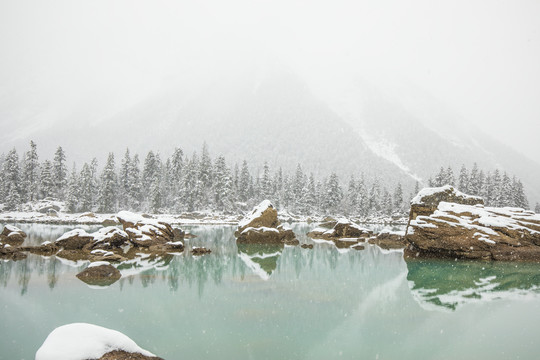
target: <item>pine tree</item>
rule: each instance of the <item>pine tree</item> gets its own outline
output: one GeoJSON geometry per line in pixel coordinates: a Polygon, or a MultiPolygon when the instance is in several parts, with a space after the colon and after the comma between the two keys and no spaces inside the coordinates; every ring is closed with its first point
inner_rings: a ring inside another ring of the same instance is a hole
{"type": "Polygon", "coordinates": [[[40,169],[38,156],[37,151],[37,146],[32,140],[30,143],[30,150],[25,154],[25,158],[23,172],[23,183],[25,191],[25,200],[33,201],[37,200],[39,193],[39,175],[40,169]]]}
{"type": "Polygon", "coordinates": [[[182,188],[182,182],[184,167],[184,160],[183,156],[184,154],[182,148],[175,148],[171,160],[171,172],[170,176],[172,197],[174,203],[173,207],[178,211],[181,200],[182,188]]]}
{"type": "Polygon", "coordinates": [[[68,183],[66,202],[67,207],[68,211],[72,213],[77,212],[78,208],[80,192],[79,185],[79,180],[78,178],[75,164],[73,164],[73,168],[69,178],[68,183]]]}
{"type": "Polygon", "coordinates": [[[317,192],[315,180],[313,173],[310,173],[307,184],[306,184],[303,197],[305,200],[305,212],[307,215],[311,215],[315,213],[317,208],[317,192]]]}
{"type": "Polygon", "coordinates": [[[40,188],[41,198],[45,198],[53,196],[55,188],[53,173],[53,168],[51,162],[47,159],[42,165],[41,169],[40,180],[40,188]]]}
{"type": "Polygon", "coordinates": [[[138,210],[141,208],[142,200],[142,186],[141,179],[140,162],[139,158],[137,154],[135,154],[132,159],[130,164],[129,171],[130,177],[129,175],[128,198],[128,208],[134,210],[138,210]]]}
{"type": "Polygon", "coordinates": [[[376,177],[373,182],[369,193],[368,212],[369,213],[373,214],[373,213],[377,214],[380,213],[382,208],[381,203],[381,190],[379,182],[379,179],[376,177]]]}
{"type": "Polygon", "coordinates": [[[513,188],[513,205],[517,207],[525,209],[529,209],[529,205],[526,195],[525,197],[524,188],[522,182],[514,177],[512,186],[513,188]]]}
{"type": "Polygon", "coordinates": [[[540,214],[540,203],[537,202],[535,206],[535,212],[536,214],[540,214]]]}
{"type": "Polygon", "coordinates": [[[471,171],[469,179],[469,184],[468,191],[470,195],[474,195],[479,196],[481,195],[482,189],[481,179],[479,171],[478,166],[475,162],[471,171]]]}
{"type": "Polygon", "coordinates": [[[232,210],[233,206],[232,197],[232,180],[230,171],[227,166],[225,160],[224,156],[219,156],[216,160],[215,166],[214,179],[214,201],[218,210],[223,211],[228,211],[232,210]]]}
{"type": "Polygon", "coordinates": [[[327,213],[336,213],[341,201],[343,197],[343,192],[340,185],[338,176],[334,173],[332,173],[328,181],[326,190],[325,205],[325,209],[327,213]]]}
{"type": "Polygon", "coordinates": [[[199,171],[198,169],[200,191],[199,191],[201,196],[200,201],[202,206],[205,207],[211,205],[212,194],[213,176],[213,171],[212,160],[209,154],[208,148],[206,142],[203,145],[201,158],[199,164],[199,171]]]}
{"type": "Polygon", "coordinates": [[[19,158],[15,148],[13,148],[7,155],[3,164],[4,192],[6,198],[5,201],[6,210],[15,210],[21,202],[20,185],[20,177],[19,158]]]}
{"type": "Polygon", "coordinates": [[[509,177],[505,171],[502,177],[502,178],[500,190],[501,198],[501,206],[511,206],[513,205],[512,186],[511,181],[509,177]]]}
{"type": "Polygon", "coordinates": [[[448,185],[455,186],[455,178],[453,170],[449,165],[444,174],[444,184],[442,185],[448,185]]]}
{"type": "Polygon", "coordinates": [[[458,185],[459,190],[464,193],[469,193],[469,177],[468,172],[465,166],[466,165],[462,165],[459,176],[458,185]]]}
{"type": "Polygon", "coordinates": [[[247,202],[249,197],[250,177],[249,169],[246,160],[244,160],[242,164],[239,181],[239,190],[238,188],[239,196],[239,200],[242,202],[247,202]]]}
{"type": "Polygon", "coordinates": [[[351,175],[348,186],[346,200],[347,198],[346,204],[347,202],[347,212],[348,214],[352,214],[357,211],[358,204],[358,200],[357,183],[354,177],[354,175],[351,175]]]}
{"type": "Polygon", "coordinates": [[[121,162],[118,177],[118,191],[119,207],[122,209],[127,209],[128,207],[130,186],[131,186],[131,176],[130,172],[131,168],[131,158],[129,148],[127,148],[124,157],[121,162]]]}
{"type": "Polygon", "coordinates": [[[101,184],[99,196],[99,208],[101,212],[116,212],[117,190],[117,178],[115,168],[115,162],[113,153],[109,153],[107,161],[102,173],[101,178],[101,184]]]}
{"type": "Polygon", "coordinates": [[[303,207],[304,207],[303,200],[302,195],[303,197],[303,189],[305,185],[305,176],[302,169],[301,165],[297,164],[293,185],[293,195],[294,203],[293,207],[295,211],[303,207]]]}
{"type": "Polygon", "coordinates": [[[404,209],[403,198],[403,190],[401,184],[402,183],[398,183],[394,192],[394,197],[393,195],[394,203],[394,208],[396,212],[402,213],[404,209]]]}
{"type": "Polygon", "coordinates": [[[82,168],[80,173],[78,186],[80,193],[80,204],[79,209],[84,212],[88,211],[92,211],[93,205],[94,194],[93,183],[93,177],[92,173],[91,166],[85,163],[82,168]]]}
{"type": "Polygon", "coordinates": [[[362,175],[357,183],[357,192],[358,206],[357,204],[358,213],[362,216],[367,216],[369,211],[369,197],[367,189],[365,183],[363,173],[362,175]]]}
{"type": "Polygon", "coordinates": [[[389,192],[386,188],[384,188],[383,193],[382,207],[382,211],[385,215],[389,215],[391,214],[393,209],[392,198],[389,192]]]}
{"type": "Polygon", "coordinates": [[[491,186],[492,190],[492,199],[490,204],[489,205],[496,207],[504,206],[503,205],[501,181],[500,171],[497,168],[493,173],[491,186]]]}
{"type": "Polygon", "coordinates": [[[267,162],[265,162],[264,165],[263,169],[263,173],[261,181],[261,197],[265,199],[272,199],[273,201],[273,195],[272,183],[270,175],[270,171],[267,162]]]}
{"type": "Polygon", "coordinates": [[[194,211],[199,205],[199,190],[201,189],[198,172],[199,168],[199,162],[196,153],[194,153],[191,160],[186,164],[185,169],[183,180],[183,193],[182,197],[185,208],[189,211],[194,211]]]}
{"type": "Polygon", "coordinates": [[[53,174],[54,190],[54,194],[57,198],[62,199],[64,198],[64,192],[67,185],[67,168],[65,163],[66,161],[66,156],[64,151],[60,145],[56,150],[53,162],[53,174]]]}
{"type": "Polygon", "coordinates": [[[442,167],[441,167],[439,172],[436,176],[434,180],[434,186],[436,187],[440,187],[446,185],[446,172],[444,168],[442,167]]]}

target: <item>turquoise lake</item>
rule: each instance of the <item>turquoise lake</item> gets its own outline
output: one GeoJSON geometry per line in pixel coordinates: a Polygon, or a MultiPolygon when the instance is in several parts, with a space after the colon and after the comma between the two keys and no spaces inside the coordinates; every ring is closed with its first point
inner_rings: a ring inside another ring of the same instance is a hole
{"type": "MultiPolygon", "coordinates": [[[[89,287],[74,276],[87,266],[33,255],[22,261],[0,261],[0,360],[32,359],[49,333],[56,327],[73,322],[87,322],[120,331],[130,337],[140,346],[166,359],[536,359],[540,358],[540,264],[454,261],[423,261],[405,262],[401,252],[388,252],[368,244],[364,250],[344,250],[326,242],[313,242],[304,235],[315,226],[296,223],[293,228],[301,242],[314,243],[313,250],[299,247],[237,246],[234,237],[235,226],[186,226],[197,238],[186,240],[186,247],[203,246],[212,250],[210,255],[195,257],[188,252],[165,258],[148,259],[119,267],[124,275],[121,280],[106,288],[89,287]]],[[[54,240],[75,226],[17,224],[30,235],[26,242],[36,244],[46,240],[54,240]]],[[[98,228],[89,226],[84,228],[92,231],[98,228]]]]}

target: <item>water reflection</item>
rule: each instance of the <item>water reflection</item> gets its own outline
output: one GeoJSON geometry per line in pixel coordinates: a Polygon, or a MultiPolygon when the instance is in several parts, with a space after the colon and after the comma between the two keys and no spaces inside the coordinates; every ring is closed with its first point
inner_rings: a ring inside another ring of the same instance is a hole
{"type": "Polygon", "coordinates": [[[284,248],[284,245],[268,244],[237,244],[238,248],[238,255],[245,265],[263,280],[268,280],[273,271],[276,270],[279,257],[280,257],[284,248]]]}
{"type": "Polygon", "coordinates": [[[468,261],[416,260],[407,262],[409,286],[415,299],[426,309],[442,309],[455,310],[466,303],[484,302],[499,299],[509,299],[540,295],[540,274],[538,270],[538,264],[530,263],[482,262],[468,261]]]}

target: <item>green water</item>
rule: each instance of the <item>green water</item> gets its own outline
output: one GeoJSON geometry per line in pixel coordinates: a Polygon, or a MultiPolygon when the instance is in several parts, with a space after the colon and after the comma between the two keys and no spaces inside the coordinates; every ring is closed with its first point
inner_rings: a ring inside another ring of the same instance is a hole
{"type": "MultiPolygon", "coordinates": [[[[540,272],[535,264],[420,261],[406,263],[399,252],[386,253],[373,246],[344,252],[327,243],[315,243],[313,249],[248,246],[237,247],[233,238],[234,226],[198,226],[189,229],[199,237],[188,241],[188,246],[204,246],[213,250],[212,254],[197,258],[186,254],[123,267],[124,278],[106,289],[91,288],[76,278],[75,274],[84,268],[64,263],[53,257],[47,259],[36,256],[17,262],[0,262],[0,360],[31,359],[48,334],[56,327],[73,322],[88,322],[121,331],[143,347],[167,359],[490,359],[538,359],[540,350],[540,272]]],[[[29,235],[28,243],[36,243],[53,238],[72,228],[41,225],[20,225],[29,235]]],[[[297,225],[293,227],[304,243],[310,241],[303,235],[313,226],[297,225]]]]}

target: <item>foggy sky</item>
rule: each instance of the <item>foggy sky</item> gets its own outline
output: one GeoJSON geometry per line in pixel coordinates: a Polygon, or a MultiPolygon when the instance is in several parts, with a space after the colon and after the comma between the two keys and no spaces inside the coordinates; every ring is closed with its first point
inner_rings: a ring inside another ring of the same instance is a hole
{"type": "MultiPolygon", "coordinates": [[[[122,108],[169,87],[181,87],[186,94],[214,78],[242,68],[253,68],[278,63],[295,71],[316,89],[345,97],[343,81],[355,76],[368,78],[390,94],[414,102],[411,89],[420,89],[442,105],[451,109],[467,123],[475,125],[533,159],[537,159],[540,149],[540,1],[422,1],[299,1],[291,0],[265,1],[243,0],[217,1],[115,0],[100,1],[58,0],[0,0],[0,126],[11,139],[26,138],[62,121],[77,121],[93,124],[104,122],[122,108]]],[[[0,144],[0,152],[6,152],[12,145],[0,144]]]]}

